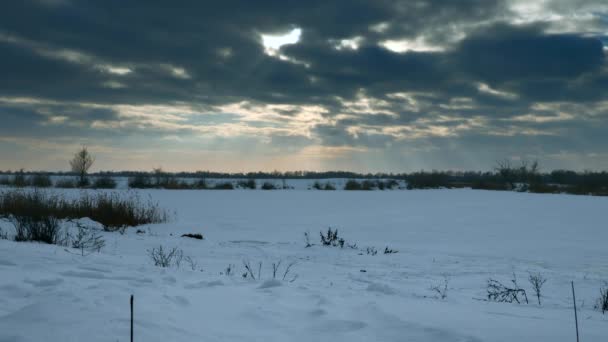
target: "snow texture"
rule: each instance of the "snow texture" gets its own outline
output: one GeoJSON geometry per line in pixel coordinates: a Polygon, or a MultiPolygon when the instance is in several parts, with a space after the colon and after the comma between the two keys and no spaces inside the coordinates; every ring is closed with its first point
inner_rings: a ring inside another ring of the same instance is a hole
{"type": "MultiPolygon", "coordinates": [[[[107,243],[101,252],[83,256],[68,247],[0,240],[0,342],[43,341],[129,341],[129,296],[135,296],[135,341],[575,341],[570,281],[576,284],[581,341],[608,341],[608,317],[593,308],[603,281],[608,281],[608,231],[605,220],[608,198],[463,190],[442,190],[373,192],[353,191],[183,191],[151,190],[140,191],[142,198],[150,197],[174,214],[170,222],[128,229],[125,234],[101,232],[107,243]],[[514,273],[531,300],[529,305],[488,302],[485,285],[489,277],[508,284],[514,273]],[[159,246],[180,248],[193,262],[182,261],[180,267],[156,268],[146,251],[159,246]],[[332,226],[348,244],[357,243],[358,249],[320,246],[318,233],[332,226]],[[541,272],[548,280],[543,288],[542,307],[537,304],[527,279],[529,272],[541,272]],[[442,284],[445,276],[449,281],[447,298],[442,300],[430,287],[442,284]],[[184,233],[203,233],[204,241],[180,237],[184,233]],[[245,275],[244,261],[249,262],[256,279],[245,275]],[[313,246],[305,249],[304,232],[309,232],[313,246]],[[380,252],[374,256],[366,254],[365,247],[374,247],[380,252]],[[272,265],[282,261],[275,278],[272,265]],[[382,254],[386,246],[399,253],[382,254]],[[295,263],[284,278],[285,266],[295,263]]],[[[12,227],[9,221],[0,221],[3,230],[10,233],[12,227]]],[[[80,190],[54,190],[75,197],[80,190]]],[[[100,230],[93,221],[80,221],[100,230]]]]}

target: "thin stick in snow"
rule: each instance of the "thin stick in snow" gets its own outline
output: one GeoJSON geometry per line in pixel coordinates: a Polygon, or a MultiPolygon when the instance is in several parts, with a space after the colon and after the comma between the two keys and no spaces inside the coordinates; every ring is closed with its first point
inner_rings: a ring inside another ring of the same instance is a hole
{"type": "Polygon", "coordinates": [[[576,300],[574,286],[573,280],[571,283],[573,299],[574,307],[575,322],[577,342],[579,342],[579,338],[578,323],[577,315],[576,300]]]}
{"type": "Polygon", "coordinates": [[[131,317],[130,328],[130,341],[133,342],[134,340],[133,324],[134,320],[134,312],[133,308],[134,302],[134,297],[135,296],[131,295],[130,300],[131,317]]]}

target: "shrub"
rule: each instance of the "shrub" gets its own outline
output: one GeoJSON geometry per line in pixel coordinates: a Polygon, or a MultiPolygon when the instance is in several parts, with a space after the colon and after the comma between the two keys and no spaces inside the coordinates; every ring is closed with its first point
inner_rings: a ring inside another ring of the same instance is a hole
{"type": "Polygon", "coordinates": [[[15,174],[13,178],[12,185],[16,187],[24,187],[28,185],[27,179],[26,179],[24,171],[22,169],[15,174]]]}
{"type": "Polygon", "coordinates": [[[319,190],[336,190],[335,186],[331,182],[327,181],[326,183],[322,184],[318,181],[315,181],[314,185],[313,183],[313,188],[319,190]]]}
{"type": "Polygon", "coordinates": [[[135,226],[152,223],[159,223],[167,221],[167,214],[156,204],[149,201],[144,204],[136,194],[124,198],[115,193],[99,193],[92,196],[86,194],[73,202],[63,201],[63,205],[67,207],[65,210],[73,217],[87,217],[104,225],[106,230],[113,231],[125,226],[135,226]]]}
{"type": "Polygon", "coordinates": [[[362,190],[362,187],[360,183],[355,180],[349,180],[345,183],[344,190],[362,190]]]}
{"type": "Polygon", "coordinates": [[[241,188],[246,189],[256,189],[257,187],[256,181],[253,179],[250,179],[246,180],[242,180],[238,182],[238,186],[241,188]]]}
{"type": "Polygon", "coordinates": [[[406,177],[408,189],[422,189],[445,188],[450,188],[448,173],[434,171],[429,173],[427,172],[419,172],[410,174],[406,177]]]}
{"type": "Polygon", "coordinates": [[[56,244],[59,238],[60,227],[58,219],[52,216],[40,216],[36,215],[30,216],[26,216],[18,215],[11,218],[16,230],[15,241],[36,241],[51,244],[56,244]]]}
{"type": "Polygon", "coordinates": [[[471,187],[472,189],[487,190],[494,190],[499,191],[504,190],[508,190],[508,187],[503,183],[495,182],[481,179],[472,183],[471,187]]]}
{"type": "Polygon", "coordinates": [[[129,197],[122,197],[115,193],[99,193],[92,195],[86,193],[75,199],[69,199],[56,195],[48,195],[40,191],[22,191],[15,190],[0,193],[0,217],[28,217],[37,220],[48,217],[60,219],[75,219],[87,217],[102,224],[107,231],[114,231],[122,227],[133,226],[144,224],[165,222],[168,217],[165,211],[160,209],[158,205],[151,202],[143,203],[136,194],[129,197]]]}
{"type": "Polygon", "coordinates": [[[77,183],[75,180],[68,178],[63,178],[65,179],[60,179],[56,181],[55,187],[60,188],[75,188],[77,187],[77,183]]]}
{"type": "Polygon", "coordinates": [[[264,182],[262,186],[261,187],[262,190],[275,190],[276,188],[276,187],[273,183],[269,182],[264,182]]]}
{"type": "Polygon", "coordinates": [[[223,182],[213,185],[215,186],[211,189],[218,190],[233,190],[234,188],[233,184],[230,182],[223,182]]]}
{"type": "Polygon", "coordinates": [[[515,302],[519,304],[524,300],[527,305],[528,301],[526,291],[518,286],[515,275],[513,275],[513,279],[511,281],[513,285],[510,287],[506,286],[499,282],[493,279],[488,279],[487,286],[487,292],[488,300],[500,302],[506,302],[510,303],[515,302]]]}
{"type": "Polygon", "coordinates": [[[143,174],[139,174],[135,176],[128,179],[128,186],[131,188],[136,188],[141,189],[152,188],[155,186],[154,185],[151,181],[150,177],[147,176],[143,174]]]}
{"type": "Polygon", "coordinates": [[[345,243],[344,239],[338,237],[338,230],[332,231],[332,229],[328,227],[327,235],[324,235],[323,232],[320,232],[321,242],[322,245],[326,246],[330,246],[343,248],[345,243]]]}
{"type": "Polygon", "coordinates": [[[31,186],[43,188],[50,187],[53,185],[51,179],[48,175],[41,174],[38,174],[31,176],[29,182],[31,186]]]}
{"type": "Polygon", "coordinates": [[[387,247],[389,246],[385,247],[384,254],[394,254],[399,252],[396,250],[390,249],[387,247]]]}
{"type": "Polygon", "coordinates": [[[102,236],[96,233],[94,229],[85,226],[81,224],[77,223],[78,230],[76,235],[72,241],[72,248],[79,249],[82,256],[88,255],[94,252],[99,252],[105,245],[105,241],[102,236]]]}
{"type": "Polygon", "coordinates": [[[94,181],[92,187],[96,189],[112,189],[116,188],[117,185],[115,180],[111,177],[107,176],[103,176],[101,177],[97,177],[94,181]]]}
{"type": "Polygon", "coordinates": [[[196,189],[208,189],[208,186],[206,180],[203,178],[199,178],[193,185],[193,187],[196,189]]]}
{"type": "Polygon", "coordinates": [[[181,181],[169,175],[165,182],[158,185],[158,187],[166,189],[177,190],[190,189],[193,187],[185,181],[181,181]]]}
{"type": "Polygon", "coordinates": [[[323,188],[323,190],[331,191],[336,190],[336,188],[333,183],[329,182],[326,182],[323,188]]]}
{"type": "Polygon", "coordinates": [[[361,182],[359,182],[355,180],[348,180],[344,186],[344,190],[367,190],[365,191],[373,190],[378,187],[378,186],[377,182],[369,180],[365,180],[361,182]]]}
{"type": "Polygon", "coordinates": [[[152,250],[148,250],[148,254],[153,261],[154,265],[156,266],[165,268],[174,265],[179,268],[180,265],[183,258],[183,251],[175,247],[167,251],[160,244],[159,248],[153,248],[152,250]]]}
{"type": "Polygon", "coordinates": [[[4,185],[7,186],[11,184],[11,182],[9,178],[5,176],[1,177],[0,178],[0,185],[4,185]]]}

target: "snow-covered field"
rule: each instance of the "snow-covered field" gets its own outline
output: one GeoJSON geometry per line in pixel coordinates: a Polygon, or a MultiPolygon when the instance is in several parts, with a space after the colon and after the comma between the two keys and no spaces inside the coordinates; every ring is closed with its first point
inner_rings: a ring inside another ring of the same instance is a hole
{"type": "MultiPolygon", "coordinates": [[[[608,317],[593,308],[603,281],[608,281],[608,228],[605,223],[608,198],[462,190],[443,190],[370,192],[346,191],[184,191],[150,190],[141,192],[172,212],[171,222],[128,229],[125,233],[102,233],[107,245],[99,252],[84,257],[65,247],[0,240],[0,341],[129,341],[129,295],[135,295],[135,341],[575,341],[570,281],[575,281],[582,341],[608,341],[608,317]],[[486,302],[486,281],[492,277],[507,285],[515,272],[520,286],[527,290],[530,304],[486,302]],[[197,263],[193,269],[185,260],[179,268],[156,268],[146,251],[159,246],[180,248],[197,263]],[[336,227],[347,244],[356,243],[359,250],[319,246],[319,231],[336,227]],[[543,289],[542,307],[537,304],[527,279],[529,272],[540,272],[548,279],[543,289]],[[279,279],[286,264],[296,261],[285,281],[272,281],[272,263],[282,262],[279,279]],[[250,261],[257,276],[258,263],[262,261],[261,280],[243,279],[243,261],[250,261]],[[448,280],[447,298],[441,300],[429,287],[440,284],[446,276],[448,280]],[[205,241],[179,237],[184,233],[203,233],[205,241]],[[305,249],[304,232],[309,232],[314,246],[305,249]],[[380,252],[373,256],[365,252],[366,247],[374,247],[380,252]],[[400,252],[383,255],[385,246],[400,252]],[[232,275],[226,275],[226,268],[232,264],[232,275]]],[[[52,190],[76,196],[79,190],[52,190]]],[[[5,221],[1,225],[6,232],[12,226],[5,221]]]]}

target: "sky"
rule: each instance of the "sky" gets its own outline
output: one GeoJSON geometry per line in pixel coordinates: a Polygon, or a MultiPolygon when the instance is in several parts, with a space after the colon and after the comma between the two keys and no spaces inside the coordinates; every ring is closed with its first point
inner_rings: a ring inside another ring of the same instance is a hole
{"type": "Polygon", "coordinates": [[[150,170],[157,166],[169,171],[346,170],[362,172],[406,172],[424,169],[490,170],[498,160],[539,160],[544,171],[560,168],[578,170],[608,170],[608,2],[604,0],[482,0],[438,1],[280,0],[258,1],[242,0],[204,1],[116,0],[94,1],[64,0],[19,0],[0,3],[0,169],[69,170],[68,160],[79,147],[86,146],[97,159],[92,170],[150,170]]]}

